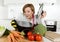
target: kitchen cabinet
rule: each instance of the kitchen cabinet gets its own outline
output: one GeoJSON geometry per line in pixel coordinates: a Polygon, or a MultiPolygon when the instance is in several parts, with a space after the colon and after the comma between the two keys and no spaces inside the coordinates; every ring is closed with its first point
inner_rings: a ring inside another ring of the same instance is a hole
{"type": "MultiPolygon", "coordinates": [[[[20,4],[31,3],[38,3],[37,0],[29,0],[31,1],[27,0],[4,0],[4,5],[13,5],[11,4],[16,5],[20,4]]],[[[38,1],[39,1],[40,0],[38,0],[38,1]]]]}
{"type": "Polygon", "coordinates": [[[19,0],[4,0],[4,5],[7,5],[12,4],[10,5],[14,4],[17,4],[21,1],[19,0]]]}
{"type": "Polygon", "coordinates": [[[4,3],[5,5],[10,4],[17,4],[22,3],[20,4],[29,3],[41,3],[48,4],[55,3],[57,1],[55,0],[29,0],[31,1],[27,0],[4,0],[4,3]]]}
{"type": "Polygon", "coordinates": [[[4,4],[3,0],[0,0],[0,6],[3,6],[3,2],[4,4]]]}

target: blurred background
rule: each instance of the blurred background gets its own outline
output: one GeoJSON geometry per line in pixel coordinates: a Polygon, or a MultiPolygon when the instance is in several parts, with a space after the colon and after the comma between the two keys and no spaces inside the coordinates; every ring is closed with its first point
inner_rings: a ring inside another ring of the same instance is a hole
{"type": "Polygon", "coordinates": [[[20,15],[21,18],[23,18],[22,13],[22,9],[24,5],[28,3],[32,3],[34,5],[35,9],[35,15],[36,15],[39,9],[39,4],[43,3],[43,10],[46,11],[47,14],[45,18],[44,19],[45,21],[49,21],[50,22],[50,23],[47,24],[54,24],[52,23],[53,22],[56,21],[57,21],[56,28],[57,32],[60,32],[60,0],[0,0],[0,25],[3,25],[10,29],[14,28],[10,25],[11,20],[14,18],[16,18],[20,15]],[[50,21],[53,21],[51,22],[50,21]]]}
{"type": "Polygon", "coordinates": [[[27,0],[0,0],[0,19],[10,19],[14,17],[16,17],[20,14],[22,13],[22,8],[24,5],[28,3],[32,3],[34,5],[35,9],[35,13],[36,15],[39,8],[39,4],[41,3],[45,4],[43,6],[43,10],[47,12],[47,17],[46,15],[45,19],[52,20],[58,20],[59,22],[60,18],[60,11],[59,13],[60,9],[60,0],[29,0],[31,1],[27,0]]]}

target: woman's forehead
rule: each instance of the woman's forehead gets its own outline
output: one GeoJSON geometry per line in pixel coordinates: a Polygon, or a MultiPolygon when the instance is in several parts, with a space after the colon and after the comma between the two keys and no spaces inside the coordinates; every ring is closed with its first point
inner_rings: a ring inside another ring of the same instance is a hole
{"type": "Polygon", "coordinates": [[[30,7],[26,7],[25,10],[30,10],[28,9],[32,10],[31,9],[30,7]]]}
{"type": "Polygon", "coordinates": [[[25,11],[32,11],[30,7],[26,7],[28,8],[25,8],[25,11]]]}

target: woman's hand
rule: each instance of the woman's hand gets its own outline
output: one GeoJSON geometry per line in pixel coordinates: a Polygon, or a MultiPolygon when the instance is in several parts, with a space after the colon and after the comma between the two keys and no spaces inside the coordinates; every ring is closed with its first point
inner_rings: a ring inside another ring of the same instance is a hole
{"type": "Polygon", "coordinates": [[[44,12],[42,13],[40,18],[42,18],[46,17],[46,11],[42,11],[44,12]]]}
{"type": "Polygon", "coordinates": [[[16,31],[11,31],[11,33],[7,36],[9,37],[7,37],[9,42],[18,42],[20,40],[24,39],[24,37],[20,35],[20,32],[16,31]]]}

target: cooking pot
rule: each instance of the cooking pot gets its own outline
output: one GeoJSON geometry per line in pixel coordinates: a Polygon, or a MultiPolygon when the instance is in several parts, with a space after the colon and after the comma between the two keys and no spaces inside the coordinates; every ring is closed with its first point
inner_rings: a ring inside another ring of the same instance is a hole
{"type": "Polygon", "coordinates": [[[19,32],[23,31],[25,34],[25,38],[27,36],[27,32],[32,31],[33,27],[32,23],[31,23],[27,21],[19,21],[18,26],[18,31],[21,31],[19,32]]]}
{"type": "Polygon", "coordinates": [[[26,33],[29,31],[31,31],[33,27],[32,23],[31,23],[27,21],[21,21],[17,22],[16,20],[17,24],[17,27],[18,31],[21,31],[19,32],[24,31],[26,33]]]}

